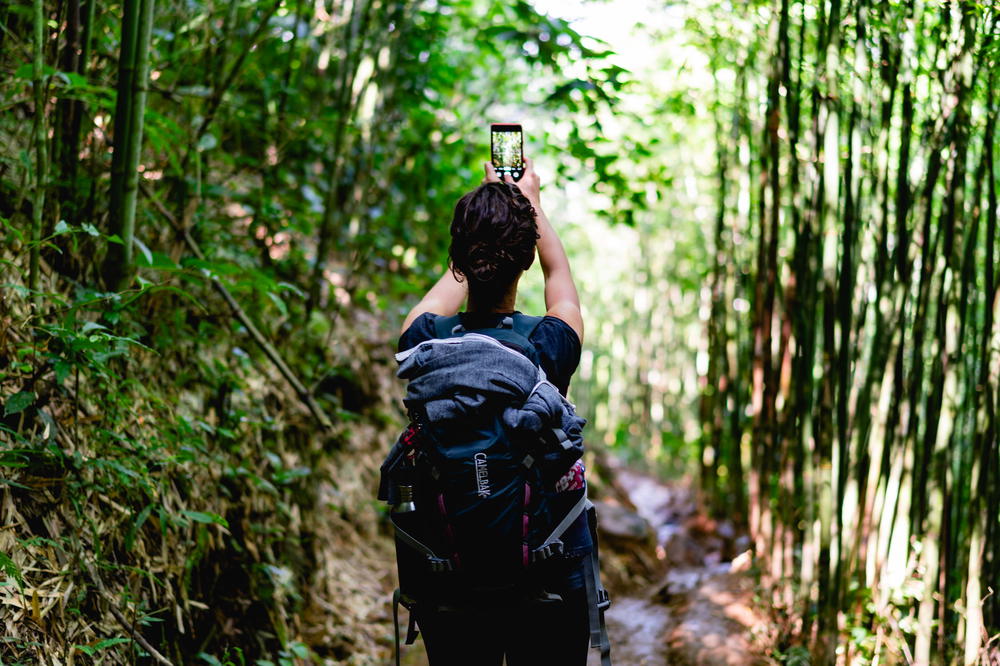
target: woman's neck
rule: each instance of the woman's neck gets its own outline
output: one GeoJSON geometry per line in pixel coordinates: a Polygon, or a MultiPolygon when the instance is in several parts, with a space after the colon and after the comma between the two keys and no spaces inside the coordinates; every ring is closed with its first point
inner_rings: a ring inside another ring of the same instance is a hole
{"type": "Polygon", "coordinates": [[[467,304],[467,312],[474,313],[492,313],[511,312],[515,311],[518,280],[514,280],[505,292],[502,298],[494,304],[486,306],[478,302],[474,294],[470,291],[467,304]]]}
{"type": "Polygon", "coordinates": [[[487,307],[480,306],[474,299],[470,298],[467,307],[467,312],[472,313],[507,313],[515,311],[515,299],[509,299],[505,298],[493,306],[487,307]]]}

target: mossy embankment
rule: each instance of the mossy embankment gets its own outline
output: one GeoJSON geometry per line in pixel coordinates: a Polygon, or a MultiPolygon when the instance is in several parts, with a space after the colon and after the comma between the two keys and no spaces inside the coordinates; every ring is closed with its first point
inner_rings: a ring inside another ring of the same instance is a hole
{"type": "Polygon", "coordinates": [[[311,390],[334,424],[323,429],[281,375],[232,320],[222,299],[202,298],[197,307],[170,290],[143,292],[138,295],[85,293],[79,288],[61,295],[68,308],[49,306],[41,318],[31,319],[28,303],[8,291],[0,324],[0,356],[8,361],[1,383],[5,408],[0,453],[0,547],[3,585],[0,589],[0,659],[5,663],[216,663],[381,663],[389,654],[388,592],[393,587],[392,545],[374,497],[380,460],[402,422],[389,327],[377,314],[348,308],[327,327],[323,348],[301,346],[303,337],[289,333],[279,351],[294,372],[320,377],[311,390]],[[325,371],[305,371],[305,362],[323,363],[325,371]]]}

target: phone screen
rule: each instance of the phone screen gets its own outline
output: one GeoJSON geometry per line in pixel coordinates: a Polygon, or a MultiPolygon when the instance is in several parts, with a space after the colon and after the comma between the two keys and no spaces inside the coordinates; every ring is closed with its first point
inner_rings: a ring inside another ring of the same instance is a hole
{"type": "Polygon", "coordinates": [[[523,134],[520,124],[492,124],[491,129],[491,141],[492,163],[498,175],[510,174],[515,181],[520,179],[523,174],[523,134]]]}

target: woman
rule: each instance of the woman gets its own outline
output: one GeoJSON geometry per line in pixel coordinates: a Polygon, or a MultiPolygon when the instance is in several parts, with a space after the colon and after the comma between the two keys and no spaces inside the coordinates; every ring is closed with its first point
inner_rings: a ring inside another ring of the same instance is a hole
{"type": "MultiPolygon", "coordinates": [[[[495,327],[514,313],[519,279],[532,264],[537,249],[545,280],[546,314],[530,336],[547,379],[564,395],[580,359],[583,325],[578,294],[564,248],[540,205],[539,178],[530,159],[525,159],[525,173],[517,185],[507,176],[501,182],[491,164],[486,162],[484,183],[458,201],[451,227],[450,268],[406,317],[399,342],[400,353],[436,336],[435,318],[455,315],[467,300],[466,312],[459,313],[461,324],[467,330],[495,327]]],[[[586,664],[589,630],[584,558],[591,551],[592,542],[585,515],[581,515],[563,537],[566,555],[533,565],[530,574],[563,601],[552,603],[525,603],[523,608],[464,607],[451,609],[418,605],[415,614],[432,666],[499,666],[506,655],[508,666],[586,664]]]]}

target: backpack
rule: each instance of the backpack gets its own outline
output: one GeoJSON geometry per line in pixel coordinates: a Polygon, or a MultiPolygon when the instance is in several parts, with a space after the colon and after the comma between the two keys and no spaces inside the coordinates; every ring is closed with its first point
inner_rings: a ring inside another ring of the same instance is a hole
{"type": "MultiPolygon", "coordinates": [[[[422,402],[406,400],[410,422],[382,465],[379,498],[391,504],[390,519],[394,527],[399,585],[393,596],[396,665],[400,661],[399,604],[411,611],[405,644],[412,644],[417,636],[413,609],[423,604],[440,608],[462,608],[485,603],[500,606],[561,601],[558,596],[547,593],[530,575],[534,564],[563,555],[562,534],[586,511],[593,545],[591,555],[584,560],[592,647],[601,649],[603,665],[610,666],[610,648],[603,615],[610,602],[599,578],[595,511],[586,496],[586,488],[556,491],[556,482],[582,457],[582,442],[575,446],[562,429],[545,427],[541,433],[513,430],[501,417],[511,403],[497,400],[476,404],[469,417],[449,422],[434,420],[422,402]]],[[[543,380],[539,354],[529,338],[543,318],[516,314],[504,318],[498,327],[466,330],[457,316],[435,318],[435,341],[460,344],[467,335],[485,336],[528,358],[543,380]]],[[[460,345],[451,353],[467,354],[460,345]]]]}

